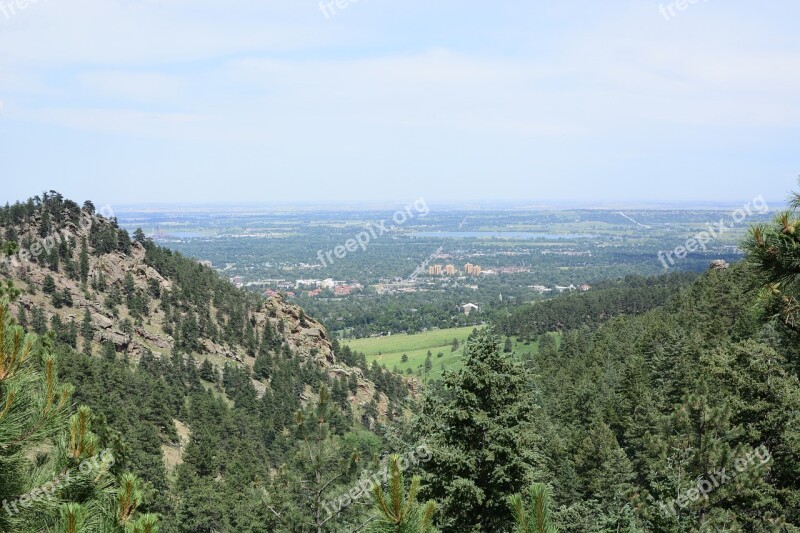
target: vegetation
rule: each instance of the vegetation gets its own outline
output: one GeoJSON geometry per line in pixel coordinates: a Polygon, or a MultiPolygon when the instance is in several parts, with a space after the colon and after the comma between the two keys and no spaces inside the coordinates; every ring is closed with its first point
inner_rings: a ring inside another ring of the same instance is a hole
{"type": "Polygon", "coordinates": [[[417,502],[416,498],[420,487],[421,479],[418,475],[413,478],[407,492],[404,495],[405,485],[404,478],[400,464],[401,458],[397,455],[393,455],[389,458],[390,478],[388,485],[388,494],[384,493],[383,487],[379,484],[375,486],[373,494],[377,510],[377,517],[374,523],[370,525],[370,530],[374,533],[436,533],[431,523],[437,506],[432,500],[423,505],[417,502]]]}
{"type": "MultiPolygon", "coordinates": [[[[797,273],[796,211],[754,229],[747,243],[748,261],[710,269],[701,275],[612,280],[585,294],[566,295],[496,315],[496,328],[449,329],[341,343],[327,340],[304,311],[274,307],[220,279],[214,271],[158,246],[138,231],[132,238],[112,220],[95,219],[84,235],[70,233],[31,266],[3,267],[0,315],[0,499],[10,503],[0,511],[0,531],[282,532],[397,531],[409,532],[532,531],[620,532],[795,531],[800,527],[800,335],[796,325],[797,273]],[[119,339],[168,330],[174,342],[166,352],[132,349],[119,339]],[[397,358],[398,371],[405,353],[412,371],[441,378],[410,383],[377,358],[397,358]],[[142,258],[121,274],[98,266],[113,258],[142,258]],[[430,453],[425,461],[409,462],[395,456],[423,443],[430,453]],[[33,498],[65,472],[70,473],[48,498],[33,498]],[[303,331],[312,347],[302,353],[289,341],[303,331]],[[166,283],[149,284],[135,273],[150,268],[166,283]],[[105,307],[114,324],[98,327],[96,308],[105,307]],[[206,353],[208,341],[228,349],[228,357],[206,353]]],[[[3,249],[12,251],[79,222],[93,210],[51,194],[1,210],[3,249]]]]}
{"type": "Polygon", "coordinates": [[[14,325],[8,313],[8,298],[0,302],[0,438],[0,497],[4,505],[0,515],[0,531],[126,532],[131,531],[156,532],[156,516],[137,514],[143,498],[138,479],[129,473],[118,475],[119,465],[115,468],[115,457],[118,452],[109,430],[96,421],[88,407],[81,407],[71,415],[71,386],[59,384],[57,373],[57,358],[51,353],[48,340],[25,333],[20,326],[14,325]]]}

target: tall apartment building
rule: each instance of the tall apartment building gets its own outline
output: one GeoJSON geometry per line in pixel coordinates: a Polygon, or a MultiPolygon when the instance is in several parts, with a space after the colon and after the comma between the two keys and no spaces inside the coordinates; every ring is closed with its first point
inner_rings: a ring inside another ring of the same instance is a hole
{"type": "Polygon", "coordinates": [[[457,271],[456,270],[455,266],[451,264],[445,266],[445,273],[450,276],[455,275],[457,271]]]}
{"type": "Polygon", "coordinates": [[[480,274],[482,270],[480,266],[478,265],[474,265],[470,263],[468,263],[464,265],[464,270],[465,274],[470,275],[476,276],[480,275],[480,274]]]}
{"type": "Polygon", "coordinates": [[[428,270],[428,274],[431,275],[442,275],[442,265],[430,265],[428,270]]]}

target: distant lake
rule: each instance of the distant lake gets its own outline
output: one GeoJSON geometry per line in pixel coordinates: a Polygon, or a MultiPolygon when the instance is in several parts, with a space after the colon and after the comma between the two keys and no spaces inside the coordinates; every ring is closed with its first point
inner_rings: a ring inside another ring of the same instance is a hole
{"type": "Polygon", "coordinates": [[[457,231],[423,231],[421,232],[413,232],[410,236],[417,237],[444,238],[478,238],[501,239],[553,239],[557,240],[564,239],[592,239],[597,237],[589,234],[556,234],[525,232],[507,231],[465,231],[461,232],[457,231]]]}

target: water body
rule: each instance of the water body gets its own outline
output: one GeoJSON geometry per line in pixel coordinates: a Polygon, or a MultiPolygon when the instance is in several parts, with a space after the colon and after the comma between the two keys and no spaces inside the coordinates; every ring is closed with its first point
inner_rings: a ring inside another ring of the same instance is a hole
{"type": "Polygon", "coordinates": [[[538,239],[559,240],[592,239],[596,238],[596,235],[584,234],[556,234],[525,232],[508,231],[423,231],[410,233],[412,237],[445,238],[472,238],[495,239],[517,239],[534,240],[538,239]]]}

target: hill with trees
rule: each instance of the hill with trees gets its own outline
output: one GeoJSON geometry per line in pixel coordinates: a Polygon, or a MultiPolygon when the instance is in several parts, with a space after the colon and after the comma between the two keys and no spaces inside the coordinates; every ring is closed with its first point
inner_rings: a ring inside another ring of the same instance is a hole
{"type": "MultiPolygon", "coordinates": [[[[343,456],[358,455],[362,464],[377,461],[381,438],[372,431],[400,412],[409,388],[404,380],[329,341],[326,330],[301,310],[278,297],[267,300],[234,287],[211,269],[153,243],[138,230],[131,236],[112,218],[98,213],[91,202],[80,205],[53,191],[0,209],[0,273],[12,298],[6,297],[3,319],[9,332],[29,331],[27,339],[38,355],[24,360],[30,368],[17,397],[30,404],[38,396],[31,384],[39,374],[73,385],[74,392],[59,399],[62,419],[81,405],[81,431],[87,432],[96,453],[98,444],[114,453],[114,470],[96,490],[112,501],[123,472],[133,472],[139,509],[148,520],[158,514],[160,531],[273,531],[281,521],[262,503],[269,489],[286,480],[285,475],[301,478],[309,465],[294,456],[304,451],[305,428],[297,422],[298,414],[320,402],[331,414],[327,451],[341,448],[343,456]]],[[[35,462],[25,462],[11,440],[0,439],[0,448],[12,450],[14,467],[28,476],[12,480],[3,470],[0,496],[21,496],[47,480],[45,465],[63,469],[59,442],[64,420],[48,422],[48,432],[35,433],[35,462]]],[[[66,497],[73,489],[62,488],[63,507],[76,502],[75,517],[94,508],[89,497],[66,497]]],[[[16,381],[0,381],[0,404],[17,394],[16,381]]],[[[293,518],[304,524],[307,509],[294,501],[293,518]]],[[[18,347],[13,343],[2,353],[11,358],[18,347]]],[[[45,382],[45,395],[51,395],[56,382],[45,382]]],[[[71,458],[73,467],[86,457],[79,454],[71,458]]]]}
{"type": "Polygon", "coordinates": [[[649,532],[678,533],[712,531],[791,532],[800,529],[800,342],[798,326],[800,224],[794,211],[781,214],[773,224],[754,227],[746,243],[747,261],[731,265],[717,263],[698,277],[668,276],[610,282],[594,294],[571,295],[524,309],[504,326],[529,336],[556,325],[561,341],[543,335],[537,354],[523,359],[505,351],[500,336],[490,329],[475,330],[465,342],[463,366],[428,384],[416,398],[402,379],[334,341],[301,310],[278,299],[264,301],[239,292],[192,261],[158,247],[139,234],[128,241],[112,221],[49,194],[33,203],[29,216],[21,204],[2,210],[4,253],[13,255],[43,236],[42,226],[69,234],[62,251],[6,269],[0,327],[0,496],[31,513],[0,513],[1,531],[326,532],[649,532]],[[57,481],[89,459],[92,465],[72,487],[57,481]],[[81,227],[80,216],[98,219],[81,227]]]}

